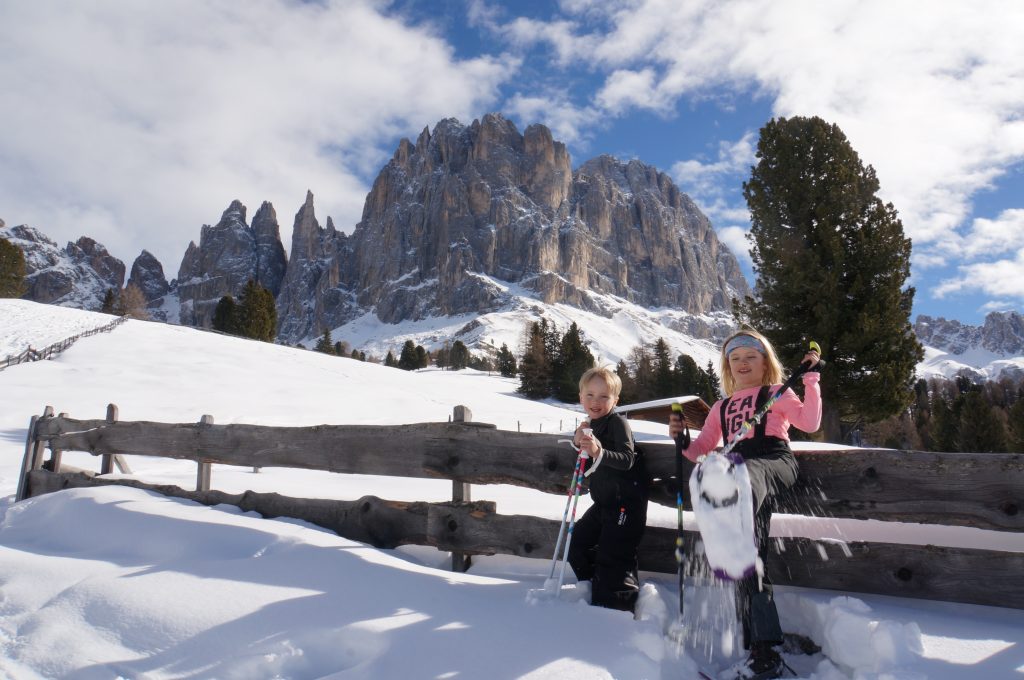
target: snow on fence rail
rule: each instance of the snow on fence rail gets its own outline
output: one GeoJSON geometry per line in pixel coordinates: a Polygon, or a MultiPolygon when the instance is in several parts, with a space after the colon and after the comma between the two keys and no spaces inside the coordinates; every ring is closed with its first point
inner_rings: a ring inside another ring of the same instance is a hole
{"type": "MultiPolygon", "coordinates": [[[[461,555],[504,554],[550,559],[559,523],[527,515],[499,515],[493,501],[469,501],[468,484],[504,483],[565,495],[576,454],[554,435],[500,431],[492,425],[472,422],[468,409],[458,406],[452,422],[388,426],[324,425],[309,427],[279,427],[239,424],[215,425],[210,415],[195,423],[119,422],[113,404],[104,420],[75,420],[48,408],[30,424],[17,500],[66,488],[121,483],[211,505],[227,503],[271,517],[284,516],[307,520],[347,537],[385,549],[405,544],[426,545],[453,552],[453,566],[466,567],[461,555]],[[349,501],[290,498],[272,493],[229,494],[210,489],[212,463],[251,467],[286,467],[372,475],[452,479],[454,500],[445,503],[401,502],[369,496],[349,501]],[[110,472],[117,457],[127,454],[194,460],[198,466],[196,491],[101,477],[90,472],[61,470],[61,451],[86,451],[103,457],[102,472],[110,472]]],[[[780,501],[779,511],[796,514],[971,527],[1011,532],[1024,532],[1024,454],[947,453],[861,449],[850,451],[797,451],[802,474],[796,488],[780,501]]],[[[769,558],[773,580],[778,584],[999,606],[1024,609],[1024,553],[904,544],[786,538],[772,540],[776,549],[769,558]]],[[[674,448],[670,443],[641,442],[651,481],[651,501],[675,507],[674,448]]],[[[640,567],[647,571],[675,572],[674,529],[649,526],[640,550],[640,567]]],[[[686,555],[695,556],[696,534],[687,531],[686,555]]],[[[704,571],[699,557],[688,566],[692,574],[704,571]]]]}
{"type": "Polygon", "coordinates": [[[127,317],[118,317],[109,323],[99,327],[88,330],[47,346],[38,350],[32,348],[31,346],[24,351],[16,355],[8,355],[0,364],[0,370],[22,363],[49,359],[61,353],[81,338],[112,330],[125,321],[127,317]]]}

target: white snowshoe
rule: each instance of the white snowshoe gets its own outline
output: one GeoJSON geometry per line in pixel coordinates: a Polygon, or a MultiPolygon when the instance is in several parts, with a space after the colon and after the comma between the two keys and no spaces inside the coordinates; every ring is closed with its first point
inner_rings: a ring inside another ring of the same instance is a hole
{"type": "Polygon", "coordinates": [[[708,455],[695,466],[688,483],[694,511],[701,535],[707,560],[716,577],[728,580],[740,580],[757,573],[763,573],[763,565],[757,553],[754,528],[753,499],[749,475],[742,456],[731,452],[725,455],[716,452],[708,455]]]}

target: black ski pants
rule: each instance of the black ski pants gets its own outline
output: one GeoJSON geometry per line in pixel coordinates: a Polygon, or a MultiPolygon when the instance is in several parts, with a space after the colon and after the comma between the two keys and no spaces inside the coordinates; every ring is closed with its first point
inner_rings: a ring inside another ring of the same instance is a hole
{"type": "Polygon", "coordinates": [[[591,580],[591,604],[626,611],[634,611],[639,592],[637,549],[646,527],[647,497],[638,493],[635,498],[618,497],[618,503],[594,503],[576,523],[570,545],[568,561],[579,581],[591,580]]]}
{"type": "Polygon", "coordinates": [[[771,517],[776,504],[776,495],[794,485],[798,474],[798,464],[786,441],[772,437],[765,437],[763,446],[755,448],[752,444],[737,448],[744,457],[751,482],[754,505],[754,518],[755,540],[759,556],[765,566],[764,575],[755,574],[736,583],[736,602],[737,616],[742,626],[744,648],[749,649],[753,643],[762,642],[777,644],[782,643],[782,632],[776,605],[774,601],[772,583],[767,571],[767,566],[771,517]]]}

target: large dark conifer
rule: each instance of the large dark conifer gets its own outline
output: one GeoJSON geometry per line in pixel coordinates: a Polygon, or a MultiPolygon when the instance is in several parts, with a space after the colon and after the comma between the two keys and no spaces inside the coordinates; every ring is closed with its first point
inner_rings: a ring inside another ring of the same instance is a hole
{"type": "Polygon", "coordinates": [[[743,189],[751,215],[752,258],[756,277],[756,298],[748,298],[740,307],[741,314],[772,340],[786,368],[796,365],[811,340],[819,341],[829,362],[822,375],[825,435],[830,441],[841,441],[844,429],[859,419],[877,421],[899,411],[911,401],[915,367],[923,356],[909,320],[915,290],[907,285],[911,247],[894,207],[878,198],[879,182],[871,165],[865,166],[841,130],[819,118],[772,119],[761,131],[757,152],[758,161],[743,189]]]}

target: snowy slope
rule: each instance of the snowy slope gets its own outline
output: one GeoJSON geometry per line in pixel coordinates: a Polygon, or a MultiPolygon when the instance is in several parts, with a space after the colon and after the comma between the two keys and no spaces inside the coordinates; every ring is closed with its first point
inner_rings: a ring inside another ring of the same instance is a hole
{"type": "MultiPolygon", "coordinates": [[[[126,488],[66,491],[13,505],[28,418],[48,404],[75,417],[100,417],[109,402],[118,403],[122,420],[194,421],[209,413],[218,421],[298,425],[324,423],[400,423],[445,420],[456,403],[471,406],[475,419],[510,429],[571,429],[578,412],[558,404],[530,402],[514,395],[515,382],[470,371],[413,373],[163,324],[130,321],[111,332],[83,339],[55,360],[15,366],[0,373],[0,677],[29,678],[693,678],[696,663],[719,667],[736,656],[734,629],[711,620],[728,607],[719,589],[691,584],[687,642],[681,649],[665,642],[662,634],[676,609],[672,575],[647,575],[642,620],[569,601],[526,603],[547,574],[548,561],[503,557],[479,558],[468,575],[442,571],[447,556],[428,548],[373,549],[298,522],[262,519],[230,507],[207,508],[126,488]]],[[[802,678],[1018,678],[1024,666],[1024,612],[780,587],[780,606],[785,629],[809,635],[825,648],[821,655],[786,655],[802,678]]],[[[225,491],[260,490],[299,496],[354,498],[371,493],[387,498],[434,501],[450,497],[450,483],[271,469],[255,474],[249,469],[214,466],[213,485],[225,491]]],[[[28,315],[19,301],[0,300],[0,327],[8,329],[9,344],[33,342],[38,333],[70,335],[83,330],[64,308],[36,304],[28,315]]],[[[473,498],[497,500],[499,512],[560,517],[564,498],[509,487],[478,486],[473,498]]],[[[188,487],[196,482],[194,464],[129,456],[139,479],[188,487]]],[[[1021,537],[993,532],[935,529],[926,540],[1024,551],[1021,537]]],[[[847,524],[780,521],[772,531],[808,535],[830,531],[853,538],[847,524]]],[[[900,527],[856,522],[865,536],[891,541],[900,527]]],[[[674,526],[674,510],[651,505],[652,524],[674,526]]],[[[68,464],[98,469],[98,461],[87,454],[67,453],[68,464]]],[[[642,436],[664,436],[664,427],[651,423],[642,436]]],[[[95,314],[96,326],[110,318],[95,314]]]]}

